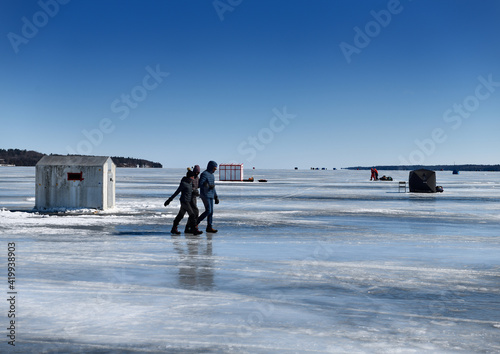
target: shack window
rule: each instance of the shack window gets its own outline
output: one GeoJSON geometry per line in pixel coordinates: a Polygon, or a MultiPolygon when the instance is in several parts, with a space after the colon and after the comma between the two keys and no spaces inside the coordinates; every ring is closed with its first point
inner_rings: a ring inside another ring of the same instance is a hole
{"type": "Polygon", "coordinates": [[[71,181],[83,181],[82,172],[78,172],[80,173],[68,173],[68,180],[71,181]]]}

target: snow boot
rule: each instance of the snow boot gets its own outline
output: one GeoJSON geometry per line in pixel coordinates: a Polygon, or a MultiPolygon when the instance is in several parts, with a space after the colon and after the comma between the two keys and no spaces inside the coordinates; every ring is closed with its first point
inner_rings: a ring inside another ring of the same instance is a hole
{"type": "Polygon", "coordinates": [[[206,229],[206,232],[209,233],[215,233],[219,231],[217,230],[212,228],[212,225],[208,225],[206,229]]]}
{"type": "Polygon", "coordinates": [[[178,231],[177,226],[173,226],[171,230],[171,234],[175,235],[179,235],[182,234],[178,231]]]}
{"type": "Polygon", "coordinates": [[[189,225],[186,225],[184,232],[186,234],[193,234],[194,232],[193,228],[189,225]]]}
{"type": "Polygon", "coordinates": [[[199,227],[194,227],[196,228],[193,228],[191,232],[192,232],[192,234],[196,235],[200,235],[204,233],[197,228],[199,227]]]}

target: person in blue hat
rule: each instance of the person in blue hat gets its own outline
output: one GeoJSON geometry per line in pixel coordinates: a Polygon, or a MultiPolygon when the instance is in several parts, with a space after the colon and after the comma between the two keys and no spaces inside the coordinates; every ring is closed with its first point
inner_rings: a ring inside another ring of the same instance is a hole
{"type": "Polygon", "coordinates": [[[206,233],[215,233],[219,230],[213,229],[212,225],[213,219],[213,207],[214,203],[219,205],[219,201],[215,186],[215,180],[214,173],[217,169],[218,164],[214,161],[210,161],[207,165],[207,169],[200,175],[199,185],[200,189],[200,198],[202,199],[205,209],[205,211],[200,215],[198,219],[198,224],[207,217],[207,224],[206,233]]]}

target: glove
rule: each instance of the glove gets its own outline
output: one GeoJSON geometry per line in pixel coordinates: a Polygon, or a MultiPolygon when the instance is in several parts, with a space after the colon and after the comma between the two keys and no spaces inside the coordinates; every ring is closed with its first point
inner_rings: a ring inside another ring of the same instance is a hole
{"type": "Polygon", "coordinates": [[[215,204],[219,204],[219,200],[216,196],[215,200],[215,204]]]}
{"type": "Polygon", "coordinates": [[[173,199],[168,198],[170,199],[167,199],[164,203],[164,205],[165,207],[169,205],[172,200],[173,199]]]}
{"type": "Polygon", "coordinates": [[[211,190],[215,188],[215,185],[210,185],[208,186],[209,190],[211,190]]]}

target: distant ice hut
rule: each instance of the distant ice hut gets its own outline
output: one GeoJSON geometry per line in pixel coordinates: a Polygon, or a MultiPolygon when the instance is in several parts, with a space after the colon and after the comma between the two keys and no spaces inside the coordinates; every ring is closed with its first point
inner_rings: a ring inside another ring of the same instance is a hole
{"type": "Polygon", "coordinates": [[[116,166],[110,157],[96,156],[45,156],[36,164],[36,197],[35,210],[59,209],[88,208],[106,210],[115,206],[115,178],[116,166]]]}
{"type": "Polygon", "coordinates": [[[220,164],[219,167],[219,180],[222,181],[243,181],[243,164],[220,164]]]}
{"type": "Polygon", "coordinates": [[[436,176],[435,171],[424,169],[415,170],[410,172],[409,177],[409,184],[410,192],[423,193],[436,193],[436,176]]]}

